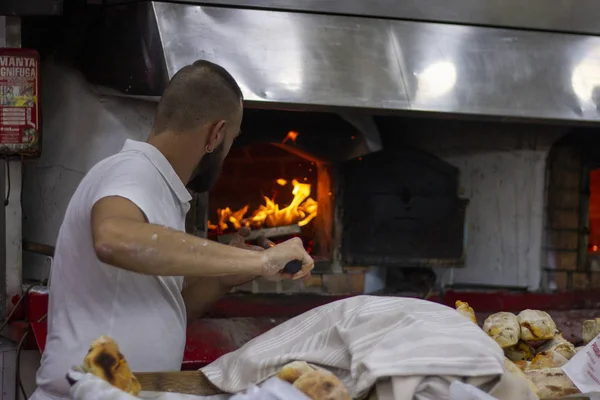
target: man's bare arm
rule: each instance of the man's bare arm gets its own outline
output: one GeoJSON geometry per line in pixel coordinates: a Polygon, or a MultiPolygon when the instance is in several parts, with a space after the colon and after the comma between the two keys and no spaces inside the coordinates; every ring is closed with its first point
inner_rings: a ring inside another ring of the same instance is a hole
{"type": "Polygon", "coordinates": [[[238,274],[261,275],[261,269],[265,263],[263,253],[224,245],[157,225],[147,223],[143,212],[132,202],[122,197],[114,196],[101,199],[92,208],[92,232],[96,255],[101,261],[114,266],[143,274],[164,276],[214,277],[238,274]]]}

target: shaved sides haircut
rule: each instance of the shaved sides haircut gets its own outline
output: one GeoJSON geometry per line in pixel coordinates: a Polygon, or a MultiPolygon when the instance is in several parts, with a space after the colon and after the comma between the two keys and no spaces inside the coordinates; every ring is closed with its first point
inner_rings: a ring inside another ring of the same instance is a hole
{"type": "Polygon", "coordinates": [[[172,77],[159,102],[156,113],[153,130],[155,134],[167,131],[178,133],[189,131],[199,127],[210,121],[223,120],[230,118],[232,114],[240,108],[240,102],[243,98],[243,94],[235,80],[223,67],[205,60],[200,60],[181,69],[172,77]]]}

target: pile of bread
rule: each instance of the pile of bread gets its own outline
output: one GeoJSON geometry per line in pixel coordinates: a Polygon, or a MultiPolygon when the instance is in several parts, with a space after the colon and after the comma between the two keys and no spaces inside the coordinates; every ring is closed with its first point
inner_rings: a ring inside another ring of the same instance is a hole
{"type": "MultiPolygon", "coordinates": [[[[576,347],[562,336],[549,314],[543,311],[526,309],[516,315],[509,312],[501,312],[490,315],[484,322],[483,330],[501,346],[505,355],[505,370],[509,373],[517,374],[527,381],[541,399],[550,399],[577,394],[581,393],[561,369],[582,347],[576,347]]],[[[600,319],[583,322],[583,339],[586,344],[597,336],[599,332],[600,324],[600,319]]],[[[473,309],[466,302],[456,301],[456,310],[477,324],[477,320],[473,309]]]]}

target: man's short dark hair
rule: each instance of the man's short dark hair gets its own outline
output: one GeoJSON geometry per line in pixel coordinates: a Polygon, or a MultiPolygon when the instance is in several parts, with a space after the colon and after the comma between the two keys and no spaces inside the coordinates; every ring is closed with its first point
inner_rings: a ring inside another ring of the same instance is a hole
{"type": "Polygon", "coordinates": [[[212,120],[228,119],[239,108],[243,95],[236,81],[223,67],[205,60],[200,60],[179,70],[171,79],[158,104],[154,123],[153,132],[158,133],[166,131],[179,132],[189,131],[212,120]]]}

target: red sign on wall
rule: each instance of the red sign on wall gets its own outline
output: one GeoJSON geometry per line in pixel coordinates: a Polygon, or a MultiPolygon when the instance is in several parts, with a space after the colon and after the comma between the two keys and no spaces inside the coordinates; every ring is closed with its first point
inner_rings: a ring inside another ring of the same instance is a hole
{"type": "Polygon", "coordinates": [[[40,98],[39,61],[39,55],[35,50],[27,49],[0,49],[0,155],[10,155],[15,154],[33,156],[38,156],[40,151],[40,134],[41,122],[39,102],[40,98]]]}

